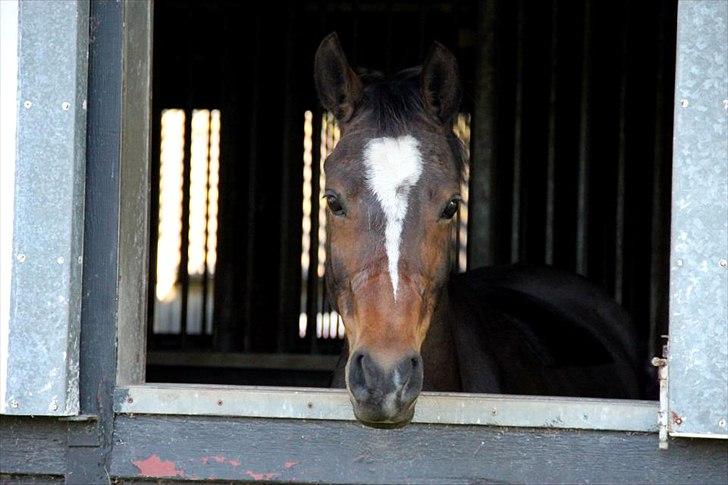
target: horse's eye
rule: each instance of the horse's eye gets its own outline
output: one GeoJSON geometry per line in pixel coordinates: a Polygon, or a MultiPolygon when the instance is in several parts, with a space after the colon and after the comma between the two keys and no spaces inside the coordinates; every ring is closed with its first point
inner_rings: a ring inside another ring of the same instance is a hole
{"type": "Polygon", "coordinates": [[[441,214],[441,219],[451,219],[458,211],[460,199],[454,198],[447,203],[441,214]]]}
{"type": "Polygon", "coordinates": [[[324,197],[326,198],[327,204],[332,213],[338,216],[344,215],[344,210],[340,202],[336,196],[332,194],[326,194],[324,197]]]}

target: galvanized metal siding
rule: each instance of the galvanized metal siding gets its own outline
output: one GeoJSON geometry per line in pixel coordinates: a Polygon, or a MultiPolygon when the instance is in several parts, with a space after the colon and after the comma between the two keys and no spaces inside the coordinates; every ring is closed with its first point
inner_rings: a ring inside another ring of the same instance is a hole
{"type": "Polygon", "coordinates": [[[62,2],[46,1],[20,2],[19,19],[19,60],[17,148],[10,327],[5,398],[0,405],[0,411],[10,414],[55,415],[76,414],[79,409],[78,394],[79,328],[81,293],[86,117],[86,97],[88,42],[88,0],[62,2]]]}
{"type": "Polygon", "coordinates": [[[678,40],[675,105],[672,235],[670,310],[669,375],[669,422],[671,434],[678,435],[728,436],[728,83],[728,2],[702,1],[681,1],[678,20],[678,40]]]}

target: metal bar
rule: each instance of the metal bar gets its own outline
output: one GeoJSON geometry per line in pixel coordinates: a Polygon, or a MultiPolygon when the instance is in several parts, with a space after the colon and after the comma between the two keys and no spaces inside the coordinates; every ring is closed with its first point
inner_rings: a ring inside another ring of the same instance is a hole
{"type": "Polygon", "coordinates": [[[318,214],[320,201],[319,196],[320,162],[321,138],[322,114],[321,109],[317,109],[313,111],[312,124],[312,147],[311,182],[311,220],[309,266],[306,297],[306,309],[308,325],[307,330],[311,353],[317,353],[318,346],[316,329],[318,308],[318,277],[317,273],[318,259],[318,214]]]}
{"type": "Polygon", "coordinates": [[[294,150],[294,141],[300,138],[293,134],[300,130],[300,113],[295,112],[299,104],[294,102],[294,91],[297,85],[295,81],[296,25],[295,7],[291,6],[288,11],[286,25],[285,59],[284,76],[287,87],[284,92],[283,124],[281,132],[283,145],[280,169],[280,210],[279,215],[280,223],[278,295],[276,348],[279,353],[293,348],[291,336],[297,336],[297,319],[291,318],[299,312],[292,315],[291,309],[299,305],[291,289],[299,286],[294,282],[300,279],[300,267],[298,272],[290,270],[301,262],[295,258],[296,254],[290,249],[295,246],[294,225],[301,222],[293,214],[300,215],[300,205],[294,205],[292,194],[301,194],[295,190],[298,177],[293,175],[300,171],[301,161],[296,155],[300,153],[300,147],[297,143],[294,150]]]}
{"type": "MultiPolygon", "coordinates": [[[[655,93],[655,126],[652,183],[651,220],[651,238],[649,308],[649,339],[647,343],[648,357],[656,355],[659,335],[667,330],[661,328],[661,323],[666,324],[667,297],[669,282],[668,270],[669,250],[669,198],[664,196],[669,193],[670,183],[668,169],[670,165],[667,158],[665,147],[669,145],[669,128],[665,122],[665,102],[670,97],[665,95],[669,85],[666,79],[665,64],[667,35],[666,30],[667,7],[664,2],[658,4],[656,67],[657,66],[655,93]]],[[[675,39],[670,39],[671,46],[675,39]]]]}
{"type": "Polygon", "coordinates": [[[189,273],[188,269],[189,251],[189,233],[190,197],[191,147],[191,139],[193,109],[189,101],[185,110],[184,148],[183,165],[183,179],[182,188],[183,192],[182,203],[182,214],[180,254],[180,264],[178,274],[180,286],[180,348],[186,348],[187,344],[188,305],[189,293],[189,273]]]}
{"type": "Polygon", "coordinates": [[[524,55],[524,38],[525,6],[523,0],[519,0],[517,6],[516,51],[515,98],[514,115],[515,127],[514,125],[512,180],[511,225],[511,246],[510,257],[512,264],[521,260],[522,209],[521,205],[522,193],[522,182],[523,162],[522,157],[523,129],[524,123],[523,116],[524,66],[525,62],[524,55]]]}
{"type": "Polygon", "coordinates": [[[624,299],[624,248],[625,226],[625,198],[627,138],[626,134],[627,116],[628,67],[630,24],[630,17],[629,3],[625,0],[623,4],[623,19],[620,40],[621,47],[620,52],[622,61],[619,84],[618,107],[617,161],[616,174],[615,219],[614,267],[613,271],[614,277],[613,295],[616,301],[621,304],[624,299]]]}
{"type": "MultiPolygon", "coordinates": [[[[418,423],[576,429],[635,431],[657,433],[658,402],[652,401],[530,396],[423,392],[418,399],[413,423],[418,423]]],[[[354,420],[348,393],[344,390],[322,389],[164,384],[147,384],[116,389],[114,411],[120,413],[166,415],[264,417],[328,420],[354,420]]]]}
{"type": "Polygon", "coordinates": [[[548,140],[545,201],[545,239],[544,262],[548,265],[552,265],[554,261],[554,235],[555,213],[555,194],[556,190],[555,177],[557,149],[557,118],[558,108],[557,99],[559,75],[559,64],[558,21],[559,13],[558,4],[559,0],[553,0],[551,18],[550,54],[551,62],[549,80],[550,85],[549,90],[548,140]]]}
{"type": "Polygon", "coordinates": [[[586,275],[588,271],[589,217],[589,189],[590,147],[591,135],[590,131],[591,97],[591,59],[592,37],[592,23],[591,0],[585,0],[584,7],[581,77],[580,112],[579,117],[580,121],[579,132],[576,216],[576,247],[575,268],[577,273],[586,275]]]}
{"type": "Polygon", "coordinates": [[[482,1],[477,4],[478,27],[476,47],[476,67],[474,108],[472,118],[472,149],[470,173],[470,199],[476,202],[469,207],[468,247],[468,268],[474,268],[495,264],[496,183],[497,141],[496,119],[497,115],[496,72],[496,54],[498,1],[482,1]]]}
{"type": "Polygon", "coordinates": [[[207,327],[208,300],[209,280],[208,262],[209,240],[209,226],[208,222],[209,216],[209,208],[210,202],[209,198],[210,184],[210,173],[212,140],[212,111],[210,108],[207,115],[207,124],[208,128],[207,132],[208,140],[206,153],[205,190],[204,230],[203,243],[203,254],[202,293],[200,327],[200,334],[205,336],[207,327]]]}
{"type": "Polygon", "coordinates": [[[254,296],[256,259],[255,254],[256,245],[257,183],[257,175],[259,159],[258,154],[258,123],[260,106],[259,101],[260,85],[259,64],[262,50],[261,25],[262,21],[261,14],[257,13],[254,20],[255,24],[254,47],[251,61],[251,88],[250,97],[251,101],[250,112],[248,166],[247,226],[246,245],[244,303],[244,323],[245,327],[243,339],[243,347],[246,352],[252,350],[254,344],[252,335],[254,315],[253,308],[254,296]]]}

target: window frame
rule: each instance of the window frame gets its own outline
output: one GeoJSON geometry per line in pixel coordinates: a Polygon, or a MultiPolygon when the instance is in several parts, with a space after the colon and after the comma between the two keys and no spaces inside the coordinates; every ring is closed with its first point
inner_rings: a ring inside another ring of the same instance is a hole
{"type": "MultiPolygon", "coordinates": [[[[327,389],[144,383],[146,319],[149,234],[150,106],[151,81],[152,3],[128,1],[125,5],[123,126],[119,258],[118,354],[114,412],[123,415],[149,414],[164,415],[250,417],[337,420],[355,420],[346,391],[327,389]]],[[[450,393],[432,393],[424,392],[418,402],[414,423],[628,431],[658,433],[658,403],[654,401],[450,393]]]]}

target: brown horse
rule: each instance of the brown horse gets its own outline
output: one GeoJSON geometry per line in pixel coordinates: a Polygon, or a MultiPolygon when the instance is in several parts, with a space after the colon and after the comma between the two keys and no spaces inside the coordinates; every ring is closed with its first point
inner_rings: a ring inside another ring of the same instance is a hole
{"type": "Polygon", "coordinates": [[[451,128],[462,96],[455,57],[441,44],[435,43],[422,67],[403,71],[389,79],[373,75],[359,76],[349,65],[335,33],[324,38],[315,56],[315,82],[323,107],[335,115],[342,130],[341,139],[325,163],[327,215],[326,283],[332,306],[343,317],[347,336],[346,367],[338,370],[334,383],[347,387],[358,420],[375,426],[397,426],[411,421],[420,390],[428,390],[635,397],[637,385],[633,339],[627,317],[612,301],[581,278],[546,269],[517,268],[480,270],[450,278],[450,248],[453,219],[461,202],[459,190],[464,165],[461,145],[451,128]]]}

